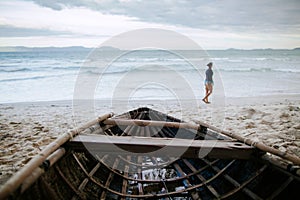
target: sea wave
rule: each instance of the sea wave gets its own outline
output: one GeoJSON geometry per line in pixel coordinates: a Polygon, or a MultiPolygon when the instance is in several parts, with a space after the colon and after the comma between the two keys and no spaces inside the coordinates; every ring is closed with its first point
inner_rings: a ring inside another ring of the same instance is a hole
{"type": "Polygon", "coordinates": [[[132,72],[130,73],[150,72],[160,72],[179,71],[186,72],[190,71],[191,72],[196,70],[200,70],[202,69],[195,68],[190,65],[174,64],[171,64],[167,65],[144,65],[138,66],[140,65],[134,66],[114,66],[106,68],[102,67],[84,67],[80,69],[79,73],[92,74],[98,75],[101,74],[116,74],[125,73],[132,72]]]}
{"type": "Polygon", "coordinates": [[[33,77],[16,78],[13,78],[0,80],[0,82],[12,82],[17,81],[32,80],[43,79],[48,77],[50,76],[35,76],[33,77]]]}
{"type": "Polygon", "coordinates": [[[121,62],[130,63],[142,63],[147,64],[155,62],[156,63],[168,63],[184,62],[188,60],[191,61],[191,60],[196,61],[202,61],[208,58],[196,58],[198,57],[193,58],[187,57],[188,58],[182,57],[176,56],[178,57],[158,57],[152,58],[154,57],[146,58],[141,57],[125,58],[121,58],[114,61],[117,62],[123,63],[121,62]]]}
{"type": "MultiPolygon", "coordinates": [[[[102,68],[92,67],[80,69],[80,73],[95,75],[103,74],[108,75],[118,74],[129,73],[150,73],[154,72],[161,73],[167,73],[171,71],[181,72],[186,73],[190,73],[194,72],[199,71],[202,73],[205,69],[195,68],[188,66],[180,65],[176,66],[169,65],[171,66],[167,66],[159,67],[161,66],[131,67],[120,67],[106,68],[108,69],[102,68]]],[[[224,67],[220,68],[215,68],[216,71],[223,72],[242,72],[246,73],[257,72],[261,72],[268,73],[266,72],[289,73],[300,73],[300,69],[292,68],[278,68],[264,67],[260,68],[256,67],[231,67],[227,68],[224,67]]]]}
{"type": "Polygon", "coordinates": [[[260,62],[263,61],[284,61],[284,62],[292,60],[290,59],[292,58],[280,57],[213,57],[212,60],[218,62],[222,61],[227,62],[236,63],[256,61],[260,62]]]}
{"type": "Polygon", "coordinates": [[[79,70],[80,68],[80,66],[59,66],[57,67],[51,67],[51,69],[58,70],[79,70]]]}
{"type": "Polygon", "coordinates": [[[0,80],[0,82],[8,82],[23,81],[33,80],[44,79],[48,78],[61,77],[68,75],[71,75],[69,74],[61,74],[57,75],[48,75],[42,76],[44,75],[38,76],[27,77],[19,78],[12,78],[4,79],[0,80]]]}
{"type": "Polygon", "coordinates": [[[221,68],[217,69],[221,72],[223,71],[224,72],[275,72],[292,73],[300,73],[300,69],[288,69],[290,68],[285,69],[263,68],[221,68]]]}
{"type": "MultiPolygon", "coordinates": [[[[0,68],[0,73],[11,73],[9,74],[17,73],[19,74],[29,72],[34,76],[35,72],[51,72],[52,75],[57,72],[58,73],[68,74],[73,73],[78,73],[76,72],[95,75],[104,74],[119,74],[131,72],[133,73],[144,72],[166,72],[170,71],[187,72],[191,72],[201,70],[205,70],[201,68],[195,68],[187,65],[177,64],[179,65],[173,64],[169,65],[153,65],[137,67],[133,66],[119,66],[107,68],[95,67],[65,66],[67,67],[37,67],[29,68],[25,67],[21,68],[15,67],[4,67],[0,68]]],[[[263,68],[255,67],[215,67],[215,70],[222,72],[267,72],[296,73],[300,73],[300,69],[294,68],[283,68],[261,67],[263,68]]]]}
{"type": "Polygon", "coordinates": [[[32,69],[28,68],[14,68],[8,67],[10,68],[0,68],[0,73],[3,72],[7,73],[12,72],[23,72],[32,71],[32,69]]]}
{"type": "MultiPolygon", "coordinates": [[[[128,68],[130,67],[125,68],[119,67],[120,68],[109,69],[105,71],[102,71],[105,69],[97,69],[97,68],[85,70],[81,71],[82,73],[98,75],[101,74],[116,74],[129,73],[127,72],[134,73],[149,73],[154,72],[163,73],[173,71],[188,73],[199,71],[204,71],[204,69],[194,68],[190,67],[178,66],[177,67],[173,66],[174,67],[146,67],[128,68]]],[[[290,68],[274,68],[264,67],[260,68],[252,67],[244,68],[240,67],[242,68],[216,68],[214,69],[220,72],[242,72],[246,73],[257,72],[261,72],[268,73],[266,72],[289,73],[300,73],[300,69],[290,68]]]]}
{"type": "Polygon", "coordinates": [[[33,72],[54,70],[65,71],[76,71],[80,69],[80,66],[48,66],[36,67],[36,66],[28,68],[29,67],[18,67],[4,66],[0,66],[0,73],[3,72],[3,73],[20,72],[33,72]]]}

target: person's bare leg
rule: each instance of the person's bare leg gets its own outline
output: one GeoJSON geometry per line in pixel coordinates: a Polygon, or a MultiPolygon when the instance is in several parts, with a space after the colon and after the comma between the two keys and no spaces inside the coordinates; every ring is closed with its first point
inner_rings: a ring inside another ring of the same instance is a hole
{"type": "Polygon", "coordinates": [[[206,103],[210,103],[208,100],[208,98],[211,94],[212,93],[212,89],[213,89],[211,84],[207,84],[206,87],[206,97],[205,95],[204,100],[206,103]]]}
{"type": "Polygon", "coordinates": [[[209,91],[208,84],[205,85],[206,92],[205,97],[202,99],[206,104],[208,100],[207,98],[209,91]]]}

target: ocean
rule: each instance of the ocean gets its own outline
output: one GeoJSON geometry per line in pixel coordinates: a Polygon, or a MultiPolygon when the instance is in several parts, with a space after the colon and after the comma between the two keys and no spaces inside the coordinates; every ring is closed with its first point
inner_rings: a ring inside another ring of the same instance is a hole
{"type": "Polygon", "coordinates": [[[205,56],[201,55],[194,51],[188,51],[172,53],[162,50],[138,50],[121,54],[118,58],[113,57],[113,50],[99,51],[95,57],[92,49],[58,50],[54,48],[50,50],[28,50],[24,52],[0,52],[0,103],[49,101],[64,100],[71,100],[75,98],[113,99],[134,100],[140,100],[199,99],[203,98],[204,92],[204,76],[207,62],[212,60],[214,73],[215,89],[212,96],[227,97],[250,97],[276,95],[300,95],[300,50],[274,50],[270,49],[258,50],[238,50],[234,49],[224,50],[209,50],[205,56]],[[184,55],[190,55],[187,60],[184,55]]]}

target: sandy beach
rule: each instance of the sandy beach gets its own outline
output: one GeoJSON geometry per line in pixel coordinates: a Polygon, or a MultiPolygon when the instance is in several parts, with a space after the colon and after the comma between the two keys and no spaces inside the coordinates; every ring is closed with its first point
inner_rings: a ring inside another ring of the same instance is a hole
{"type": "MultiPolygon", "coordinates": [[[[294,96],[285,97],[279,96],[268,96],[270,97],[252,98],[232,98],[225,99],[225,104],[215,101],[208,105],[203,103],[198,100],[198,109],[181,107],[178,103],[169,101],[165,102],[161,101],[153,102],[137,102],[128,106],[115,105],[111,106],[109,102],[95,102],[95,107],[94,117],[110,112],[114,112],[118,114],[140,106],[147,106],[161,111],[182,119],[188,122],[195,123],[202,121],[213,125],[219,128],[237,133],[249,138],[256,140],[283,151],[300,156],[300,96],[294,96]]],[[[90,120],[84,113],[74,113],[72,101],[53,101],[55,102],[13,103],[0,105],[0,183],[2,184],[12,175],[23,166],[42,149],[48,144],[62,134],[90,120]]]]}

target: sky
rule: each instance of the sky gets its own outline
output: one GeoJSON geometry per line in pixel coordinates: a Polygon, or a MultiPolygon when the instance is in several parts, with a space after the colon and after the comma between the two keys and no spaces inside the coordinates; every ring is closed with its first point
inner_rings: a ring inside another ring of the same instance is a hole
{"type": "Polygon", "coordinates": [[[253,0],[249,1],[233,0],[16,0],[0,0],[0,46],[14,46],[43,47],[54,46],[58,47],[71,46],[97,47],[112,37],[128,31],[146,28],[156,28],[174,31],[193,40],[204,49],[225,49],[229,48],[250,49],[262,48],[289,49],[300,47],[300,0],[253,0]]]}

